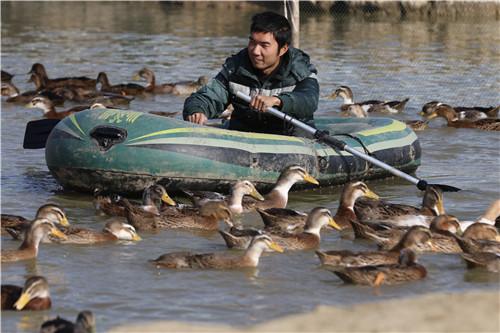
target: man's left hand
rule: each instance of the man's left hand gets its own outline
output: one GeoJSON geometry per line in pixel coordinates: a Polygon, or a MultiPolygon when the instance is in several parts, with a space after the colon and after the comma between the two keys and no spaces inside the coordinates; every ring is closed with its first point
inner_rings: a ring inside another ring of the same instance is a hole
{"type": "Polygon", "coordinates": [[[269,107],[273,107],[275,106],[280,107],[282,102],[280,101],[282,100],[275,96],[267,96],[257,95],[252,98],[252,99],[250,103],[250,107],[255,110],[261,112],[266,112],[269,107]]]}

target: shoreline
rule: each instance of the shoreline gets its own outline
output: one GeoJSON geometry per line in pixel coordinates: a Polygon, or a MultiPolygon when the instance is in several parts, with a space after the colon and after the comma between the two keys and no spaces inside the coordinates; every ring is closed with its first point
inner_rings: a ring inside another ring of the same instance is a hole
{"type": "Polygon", "coordinates": [[[378,332],[500,332],[500,295],[498,290],[490,291],[477,291],[462,293],[435,293],[411,298],[386,300],[378,302],[363,303],[346,307],[338,306],[326,306],[320,305],[310,312],[286,316],[251,326],[232,326],[221,324],[189,323],[174,321],[157,321],[140,323],[124,324],[113,328],[108,332],[234,332],[378,332]]]}

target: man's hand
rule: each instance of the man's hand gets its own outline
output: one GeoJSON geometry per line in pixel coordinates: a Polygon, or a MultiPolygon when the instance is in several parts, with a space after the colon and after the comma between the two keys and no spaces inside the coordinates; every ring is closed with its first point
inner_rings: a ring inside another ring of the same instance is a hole
{"type": "Polygon", "coordinates": [[[281,101],[278,97],[272,96],[267,96],[257,95],[252,98],[252,99],[250,103],[251,108],[260,112],[266,112],[267,108],[276,106],[279,107],[281,106],[281,101]]]}
{"type": "Polygon", "coordinates": [[[190,122],[196,123],[197,124],[204,125],[207,121],[208,120],[205,114],[200,112],[196,113],[195,113],[188,116],[187,119],[190,122]]]}

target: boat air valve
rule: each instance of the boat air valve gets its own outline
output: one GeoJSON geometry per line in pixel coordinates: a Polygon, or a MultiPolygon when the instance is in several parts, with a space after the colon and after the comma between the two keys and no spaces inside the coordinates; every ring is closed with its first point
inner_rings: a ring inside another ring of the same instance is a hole
{"type": "Polygon", "coordinates": [[[110,149],[113,145],[118,144],[122,142],[126,139],[127,135],[127,131],[121,128],[110,126],[98,126],[92,129],[90,133],[90,137],[94,139],[101,150],[106,151],[110,149]]]}

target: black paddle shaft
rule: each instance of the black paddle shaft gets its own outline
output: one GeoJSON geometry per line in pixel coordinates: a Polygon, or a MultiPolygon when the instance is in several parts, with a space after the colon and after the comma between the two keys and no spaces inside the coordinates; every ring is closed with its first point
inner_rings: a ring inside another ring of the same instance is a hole
{"type": "MultiPolygon", "coordinates": [[[[346,151],[375,165],[393,174],[394,175],[407,180],[417,186],[417,188],[423,191],[429,185],[427,181],[414,177],[399,170],[381,161],[363,153],[349,146],[344,142],[333,137],[326,131],[318,130],[272,107],[269,107],[266,111],[271,114],[313,135],[318,141],[323,142],[331,146],[340,150],[346,151]]],[[[251,97],[241,92],[237,92],[235,96],[249,103],[251,101],[251,97]]],[[[440,187],[444,191],[458,191],[461,189],[447,185],[435,185],[440,187]]]]}

